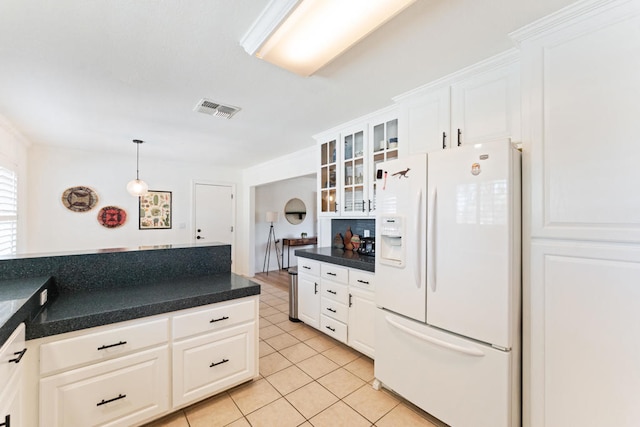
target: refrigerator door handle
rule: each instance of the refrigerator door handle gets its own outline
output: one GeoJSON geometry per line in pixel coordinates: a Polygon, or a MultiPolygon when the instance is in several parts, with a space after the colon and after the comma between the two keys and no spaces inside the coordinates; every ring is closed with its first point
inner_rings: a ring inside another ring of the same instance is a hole
{"type": "Polygon", "coordinates": [[[436,251],[435,247],[436,239],[435,233],[436,229],[437,195],[437,188],[434,188],[431,194],[430,204],[432,213],[428,219],[428,227],[427,231],[428,237],[428,246],[427,250],[428,256],[427,267],[430,278],[430,285],[432,292],[436,292],[436,251]]]}
{"type": "Polygon", "coordinates": [[[414,253],[416,254],[414,271],[417,288],[420,289],[422,280],[421,281],[422,276],[421,272],[422,268],[421,251],[421,225],[422,221],[421,216],[421,205],[422,191],[421,189],[417,191],[416,200],[416,204],[415,208],[416,215],[414,216],[415,220],[414,228],[416,237],[415,241],[416,241],[414,253]]]}
{"type": "Polygon", "coordinates": [[[422,334],[410,328],[400,324],[391,319],[389,316],[385,316],[385,320],[392,326],[416,338],[453,351],[476,357],[484,357],[486,354],[477,348],[458,345],[441,340],[437,338],[422,334]]]}

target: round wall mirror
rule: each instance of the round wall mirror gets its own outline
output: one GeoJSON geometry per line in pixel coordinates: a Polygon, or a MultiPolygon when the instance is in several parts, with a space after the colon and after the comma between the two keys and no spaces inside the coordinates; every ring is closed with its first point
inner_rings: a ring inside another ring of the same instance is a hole
{"type": "Polygon", "coordinates": [[[290,224],[296,225],[302,223],[306,215],[306,207],[303,201],[297,198],[289,199],[284,208],[285,217],[290,224]]]}

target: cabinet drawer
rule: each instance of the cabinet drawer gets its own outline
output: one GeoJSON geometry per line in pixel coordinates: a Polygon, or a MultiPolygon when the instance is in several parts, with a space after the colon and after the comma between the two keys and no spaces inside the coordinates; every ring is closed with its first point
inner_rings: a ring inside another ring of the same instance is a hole
{"type": "Polygon", "coordinates": [[[344,323],[348,323],[348,306],[337,302],[331,299],[323,297],[321,301],[321,314],[331,317],[344,323]]]}
{"type": "Polygon", "coordinates": [[[169,409],[169,386],[168,345],[163,347],[141,352],[55,375],[40,381],[40,396],[41,420],[47,420],[47,425],[53,427],[74,426],[117,426],[134,425],[169,409]]]}
{"type": "MultiPolygon", "coordinates": [[[[19,363],[26,347],[25,344],[25,327],[22,322],[14,331],[9,338],[0,349],[0,389],[8,382],[10,378],[20,367],[19,363]]],[[[0,421],[4,421],[1,418],[0,421]]]]}
{"type": "Polygon", "coordinates": [[[340,267],[333,264],[329,264],[323,263],[320,269],[321,273],[321,277],[340,283],[344,284],[348,284],[348,279],[349,273],[348,269],[344,267],[340,267]]]}
{"type": "Polygon", "coordinates": [[[106,360],[152,346],[168,342],[168,320],[163,318],[158,320],[122,327],[117,327],[45,344],[40,347],[40,374],[44,376],[62,369],[67,369],[88,363],[106,360]]]}
{"type": "Polygon", "coordinates": [[[190,403],[234,385],[250,379],[257,375],[255,324],[250,323],[210,334],[184,340],[173,345],[173,402],[174,408],[190,403]]]}
{"type": "Polygon", "coordinates": [[[322,279],[321,282],[321,295],[322,297],[331,299],[339,303],[347,305],[349,299],[347,286],[342,285],[334,282],[322,279]]]}
{"type": "Polygon", "coordinates": [[[217,331],[230,326],[250,321],[254,321],[257,315],[256,310],[255,299],[238,302],[228,302],[220,303],[192,312],[174,317],[173,322],[173,335],[174,339],[180,339],[189,336],[201,333],[217,331]]]}
{"type": "Polygon", "coordinates": [[[349,286],[352,286],[373,291],[375,290],[375,274],[361,270],[351,269],[349,273],[349,286]]]}
{"type": "Polygon", "coordinates": [[[321,331],[334,338],[342,342],[347,343],[347,326],[343,323],[324,315],[321,315],[321,331]]]}
{"type": "Polygon", "coordinates": [[[304,258],[298,257],[298,274],[307,274],[315,276],[320,276],[320,262],[314,261],[304,258]]]}

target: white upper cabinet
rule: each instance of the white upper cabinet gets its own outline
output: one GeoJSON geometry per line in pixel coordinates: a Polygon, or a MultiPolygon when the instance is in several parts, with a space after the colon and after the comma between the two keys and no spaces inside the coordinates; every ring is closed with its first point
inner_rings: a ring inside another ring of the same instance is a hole
{"type": "Polygon", "coordinates": [[[342,202],[339,208],[342,214],[347,216],[352,215],[367,215],[368,186],[367,171],[368,167],[366,145],[367,147],[367,129],[366,125],[362,124],[341,132],[342,150],[342,173],[340,177],[341,186],[342,202]]]}
{"type": "Polygon", "coordinates": [[[316,136],[320,149],[319,186],[319,216],[366,217],[375,215],[376,186],[375,164],[398,157],[400,149],[398,112],[396,108],[388,108],[358,119],[316,136]]]}
{"type": "Polygon", "coordinates": [[[530,165],[524,164],[530,176],[531,210],[531,235],[537,237],[614,241],[621,242],[640,242],[640,199],[638,195],[640,147],[638,140],[640,130],[640,2],[603,0],[579,3],[548,18],[524,28],[513,35],[520,43],[522,54],[523,106],[523,149],[530,154],[530,165]]]}
{"type": "Polygon", "coordinates": [[[408,142],[409,153],[421,153],[433,151],[451,146],[450,126],[451,120],[450,105],[451,101],[449,85],[429,90],[415,95],[400,104],[401,114],[405,125],[400,128],[401,139],[408,142]]]}
{"type": "Polygon", "coordinates": [[[408,145],[408,153],[418,153],[451,148],[464,144],[470,144],[502,139],[520,140],[520,75],[517,51],[510,50],[405,94],[395,98],[400,107],[400,116],[402,120],[400,136],[408,145]]]}
{"type": "Polygon", "coordinates": [[[319,214],[326,216],[333,216],[338,214],[338,199],[339,195],[338,172],[339,158],[340,154],[339,149],[339,135],[329,135],[320,139],[320,165],[318,177],[319,214]]]}
{"type": "Polygon", "coordinates": [[[453,147],[463,144],[475,144],[494,140],[510,138],[514,141],[520,141],[520,94],[519,63],[511,63],[455,83],[451,87],[451,126],[448,147],[453,147]]]}

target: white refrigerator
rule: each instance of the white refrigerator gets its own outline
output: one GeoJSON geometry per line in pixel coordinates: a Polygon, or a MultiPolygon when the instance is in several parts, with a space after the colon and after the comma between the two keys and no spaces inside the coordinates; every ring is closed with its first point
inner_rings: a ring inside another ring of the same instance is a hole
{"type": "Polygon", "coordinates": [[[377,381],[453,427],[510,427],[520,425],[521,258],[520,153],[506,140],[456,148],[393,160],[377,166],[378,207],[376,221],[376,349],[375,374],[377,381]]]}

